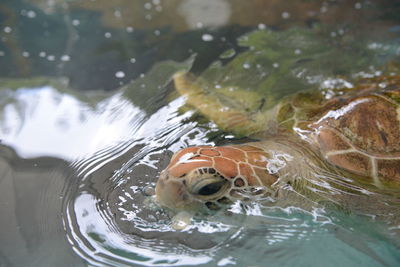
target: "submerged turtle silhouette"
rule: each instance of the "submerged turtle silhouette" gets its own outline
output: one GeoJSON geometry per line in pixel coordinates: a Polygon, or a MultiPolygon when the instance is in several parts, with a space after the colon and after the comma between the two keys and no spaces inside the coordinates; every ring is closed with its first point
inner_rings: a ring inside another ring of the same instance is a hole
{"type": "Polygon", "coordinates": [[[178,210],[191,210],[206,206],[210,208],[222,202],[239,199],[252,194],[266,194],[278,198],[280,189],[288,185],[298,191],[305,187],[316,188],[313,179],[323,173],[333,174],[329,177],[346,177],[363,188],[397,190],[400,186],[400,76],[382,76],[360,80],[355,87],[349,88],[305,91],[283,98],[272,108],[262,110],[263,101],[261,97],[252,97],[253,105],[260,105],[259,111],[248,111],[240,105],[234,104],[249,100],[244,99],[246,92],[237,92],[235,101],[230,101],[222,94],[208,91],[206,82],[195,78],[187,73],[181,72],[174,75],[175,87],[180,94],[186,97],[187,104],[193,106],[222,129],[233,133],[255,137],[260,141],[237,145],[230,145],[218,147],[208,146],[200,146],[185,148],[174,154],[168,166],[161,174],[156,186],[156,198],[161,205],[178,210]]]}

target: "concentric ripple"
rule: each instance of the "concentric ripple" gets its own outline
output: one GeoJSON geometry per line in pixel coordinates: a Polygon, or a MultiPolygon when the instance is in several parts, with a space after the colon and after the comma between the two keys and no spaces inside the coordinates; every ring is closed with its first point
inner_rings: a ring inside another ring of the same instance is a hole
{"type": "MultiPolygon", "coordinates": [[[[127,141],[114,143],[89,157],[75,162],[76,177],[68,182],[65,188],[64,211],[64,225],[68,240],[75,252],[92,266],[187,266],[191,265],[224,266],[229,264],[263,266],[267,263],[283,266],[297,266],[299,257],[303,264],[324,264],[330,260],[334,263],[337,255],[341,255],[341,260],[349,265],[361,262],[366,266],[398,262],[397,251],[395,247],[388,246],[388,242],[373,242],[371,247],[369,234],[381,237],[380,228],[369,219],[364,220],[355,216],[350,219],[340,211],[333,214],[321,207],[303,208],[289,206],[278,208],[271,199],[264,199],[264,206],[257,202],[244,203],[236,202],[213,215],[195,217],[190,225],[182,231],[176,231],[171,226],[171,214],[157,206],[152,200],[151,193],[160,171],[167,165],[172,153],[183,147],[194,145],[212,145],[219,140],[209,141],[211,132],[219,133],[212,125],[207,129],[187,120],[193,112],[179,113],[178,109],[184,104],[183,99],[178,98],[131,128],[133,138],[127,141]],[[305,255],[313,255],[312,250],[318,251],[317,256],[312,259],[305,255]],[[315,244],[325,244],[322,247],[315,244]]],[[[318,194],[333,196],[340,193],[340,186],[349,186],[351,182],[334,177],[322,176],[315,180],[321,189],[318,194]],[[330,178],[340,185],[329,183],[330,178]]],[[[368,192],[360,192],[354,187],[355,195],[365,196],[368,192]]],[[[349,196],[349,201],[355,200],[349,196]]]]}
{"type": "MultiPolygon", "coordinates": [[[[66,237],[74,252],[92,266],[186,266],[190,265],[221,266],[232,264],[240,266],[264,266],[268,264],[279,266],[310,265],[329,266],[328,261],[334,264],[339,256],[341,263],[349,265],[378,266],[395,266],[400,262],[398,236],[392,236],[399,232],[399,204],[398,195],[388,193],[386,198],[353,185],[352,180],[345,177],[338,177],[317,170],[313,181],[313,194],[328,199],[332,204],[320,207],[304,205],[310,199],[299,193],[297,200],[290,199],[278,208],[273,199],[266,198],[246,203],[237,202],[213,215],[195,217],[190,226],[180,232],[171,228],[172,215],[157,206],[150,195],[160,171],[165,168],[172,154],[183,147],[198,145],[215,145],[235,141],[233,137],[220,132],[213,124],[198,124],[189,119],[194,115],[192,111],[182,111],[185,99],[179,98],[162,105],[155,103],[156,110],[149,115],[126,99],[121,91],[105,97],[96,105],[91,105],[84,101],[66,94],[61,94],[55,87],[30,88],[28,95],[24,88],[8,93],[15,101],[5,104],[4,109],[8,119],[1,126],[3,142],[15,148],[20,155],[27,157],[50,155],[73,161],[70,166],[76,174],[67,178],[63,190],[55,196],[63,199],[62,216],[66,237]],[[341,194],[343,209],[335,209],[335,198],[341,194]],[[26,136],[34,134],[36,143],[22,142],[26,136]],[[29,104],[20,106],[21,101],[29,104]]],[[[50,224],[49,217],[45,216],[45,223],[50,224]]]]}

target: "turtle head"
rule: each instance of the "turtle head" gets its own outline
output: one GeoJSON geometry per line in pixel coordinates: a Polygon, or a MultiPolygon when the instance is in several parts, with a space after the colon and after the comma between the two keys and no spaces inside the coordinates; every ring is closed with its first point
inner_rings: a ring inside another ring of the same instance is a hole
{"type": "Polygon", "coordinates": [[[255,161],[254,158],[258,159],[257,164],[267,164],[265,155],[260,151],[251,151],[248,153],[240,149],[243,146],[210,147],[212,146],[198,146],[186,148],[175,153],[166,169],[162,171],[156,186],[156,197],[158,202],[163,206],[174,209],[197,210],[206,207],[209,209],[215,209],[219,207],[221,203],[226,203],[240,198],[240,190],[256,186],[263,186],[266,184],[271,184],[272,181],[267,181],[269,177],[266,172],[262,173],[265,177],[256,177],[258,173],[254,170],[249,162],[255,161]]]}
{"type": "Polygon", "coordinates": [[[164,206],[174,209],[198,209],[205,204],[223,199],[231,186],[231,182],[213,167],[213,158],[201,156],[193,151],[196,147],[191,147],[177,152],[173,157],[169,165],[161,174],[156,186],[156,196],[159,203],[164,206]]]}

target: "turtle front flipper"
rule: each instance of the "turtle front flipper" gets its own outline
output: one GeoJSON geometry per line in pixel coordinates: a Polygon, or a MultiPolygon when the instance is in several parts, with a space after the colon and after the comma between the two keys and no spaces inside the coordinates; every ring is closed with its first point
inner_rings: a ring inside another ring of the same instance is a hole
{"type": "Polygon", "coordinates": [[[211,85],[200,78],[196,78],[190,74],[184,71],[176,73],[173,78],[177,92],[186,97],[186,103],[196,108],[201,113],[218,125],[220,129],[239,135],[248,135],[260,132],[265,130],[266,117],[266,113],[262,112],[263,99],[257,94],[253,92],[245,91],[235,88],[214,88],[210,91],[211,85]]]}

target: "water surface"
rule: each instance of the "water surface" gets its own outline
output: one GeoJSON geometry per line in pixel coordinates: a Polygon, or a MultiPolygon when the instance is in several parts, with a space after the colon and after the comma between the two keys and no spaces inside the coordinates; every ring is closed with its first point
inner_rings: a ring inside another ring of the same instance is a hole
{"type": "Polygon", "coordinates": [[[14,0],[0,2],[0,146],[0,266],[266,266],[398,266],[400,262],[398,209],[399,194],[381,200],[394,212],[379,218],[365,211],[330,208],[302,209],[295,205],[284,208],[239,202],[213,215],[196,217],[191,225],[181,232],[171,228],[171,214],[155,205],[149,196],[160,172],[167,164],[172,153],[187,146],[239,143],[251,140],[220,131],[214,124],[184,105],[185,100],[174,92],[171,77],[176,70],[187,69],[212,81],[214,86],[232,84],[260,92],[267,89],[271,104],[286,95],[308,88],[324,88],[351,83],[359,76],[379,75],[397,62],[400,54],[399,5],[391,1],[274,1],[195,1],[187,0],[155,1],[31,1],[14,0]],[[265,51],[265,39],[273,52],[261,57],[259,51],[265,51]]]}

